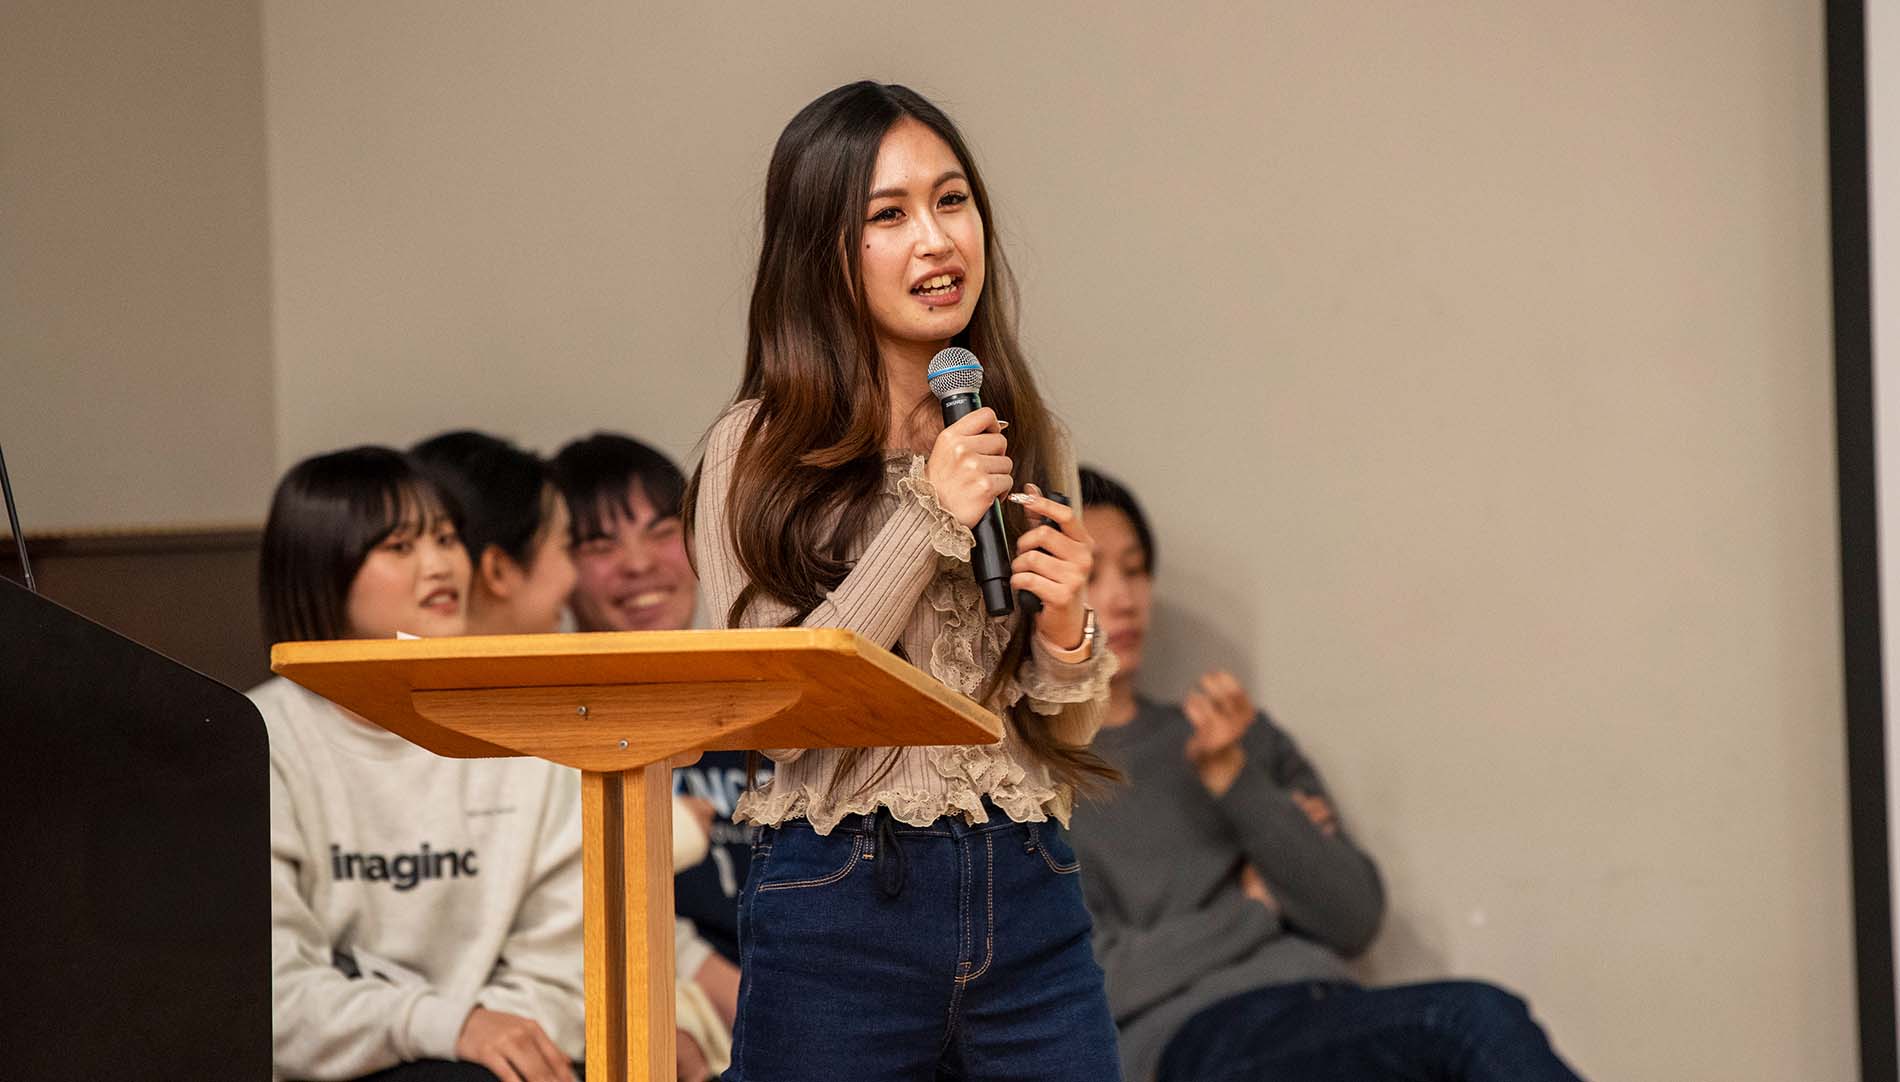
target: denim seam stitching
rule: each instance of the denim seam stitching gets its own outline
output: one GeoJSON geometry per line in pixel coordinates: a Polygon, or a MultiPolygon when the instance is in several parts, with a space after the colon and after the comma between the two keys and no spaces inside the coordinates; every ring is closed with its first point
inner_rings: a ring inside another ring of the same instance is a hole
{"type": "MultiPolygon", "coordinates": [[[[953,980],[953,988],[947,1012],[944,1038],[939,1050],[939,1055],[948,1050],[956,1037],[960,1004],[965,983],[960,976],[953,980]]],[[[958,969],[964,968],[969,963],[959,962],[958,969]]]]}
{"type": "MultiPolygon", "coordinates": [[[[747,1009],[754,981],[742,980],[740,997],[737,1004],[732,1036],[731,1063],[739,1080],[744,1078],[745,1035],[738,1021],[750,1016],[747,1009]]],[[[752,925],[754,918],[748,911],[744,916],[745,933],[742,937],[741,965],[744,972],[754,972],[752,961],[756,930],[752,925]]],[[[757,872],[762,876],[765,865],[764,860],[756,863],[757,872]]],[[[770,850],[769,845],[765,850],[768,857],[770,850]]],[[[753,894],[755,900],[757,891],[755,887],[753,894]]]]}
{"type": "Polygon", "coordinates": [[[1039,845],[1037,850],[1046,865],[1055,873],[1061,875],[1075,874],[1079,869],[1079,860],[1073,863],[1059,864],[1050,857],[1046,849],[1039,845]]]}
{"type": "Polygon", "coordinates": [[[848,876],[859,861],[863,846],[854,840],[849,860],[841,869],[824,877],[774,884],[761,883],[757,893],[776,890],[801,889],[821,886],[836,882],[848,876]]]}
{"type": "Polygon", "coordinates": [[[1034,824],[1030,824],[1030,843],[1046,865],[1054,872],[1059,875],[1073,874],[1079,870],[1079,859],[1073,863],[1060,864],[1051,857],[1047,848],[1040,840],[1040,833],[1034,824]]]}
{"type": "Polygon", "coordinates": [[[960,923],[959,964],[966,969],[973,964],[970,956],[974,949],[974,938],[972,924],[973,914],[970,907],[973,870],[968,839],[964,839],[959,845],[959,857],[962,868],[959,887],[960,895],[960,923]]]}
{"type": "Polygon", "coordinates": [[[990,838],[987,834],[985,838],[986,852],[986,930],[985,959],[981,968],[957,978],[959,982],[967,983],[983,975],[993,963],[995,952],[994,946],[995,934],[994,909],[994,848],[990,838]]]}
{"type": "Polygon", "coordinates": [[[956,839],[956,846],[961,867],[959,878],[959,942],[958,959],[947,1013],[944,1039],[939,1051],[939,1056],[949,1049],[956,1035],[958,1014],[965,982],[963,974],[971,964],[963,957],[969,953],[969,881],[970,875],[968,847],[966,839],[956,839]]]}

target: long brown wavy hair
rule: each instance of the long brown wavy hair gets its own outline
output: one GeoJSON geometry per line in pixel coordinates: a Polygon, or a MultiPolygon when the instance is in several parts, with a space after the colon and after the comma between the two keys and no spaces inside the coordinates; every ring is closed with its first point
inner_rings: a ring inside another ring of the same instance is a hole
{"type": "MultiPolygon", "coordinates": [[[[792,607],[796,625],[851,571],[850,548],[866,531],[883,479],[891,425],[890,391],[862,281],[859,255],[866,207],[882,138],[900,120],[911,117],[941,137],[959,159],[984,226],[985,285],[966,328],[952,341],[973,351],[984,363],[983,401],[1010,421],[1009,449],[1018,479],[1047,484],[1053,465],[1053,421],[1033,381],[1015,333],[1016,287],[997,239],[990,200],[976,163],[953,123],[940,109],[907,87],[866,82],[845,85],[816,99],[793,117],[776,144],[765,182],[762,244],[749,311],[745,371],[734,401],[759,401],[736,456],[726,506],[745,510],[727,517],[733,551],[749,581],[725,615],[728,626],[738,626],[747,609],[762,596],[792,607]]],[[[1059,780],[1085,789],[1120,776],[1090,751],[1055,740],[1046,719],[1021,702],[1010,712],[1018,738],[1059,780]]],[[[1017,614],[1002,659],[976,698],[987,705],[1023,659],[1030,633],[1029,621],[1017,614]]],[[[696,469],[683,508],[690,539],[701,476],[696,469]]],[[[1012,536],[1026,526],[1019,506],[1004,503],[1012,536]]],[[[928,394],[915,405],[918,414],[935,406],[928,394]]]]}

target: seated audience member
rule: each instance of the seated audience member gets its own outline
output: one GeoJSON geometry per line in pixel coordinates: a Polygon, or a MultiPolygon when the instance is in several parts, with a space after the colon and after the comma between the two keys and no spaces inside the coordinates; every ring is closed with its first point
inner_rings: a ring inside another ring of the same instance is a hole
{"type": "Polygon", "coordinates": [[[1489,984],[1455,981],[1368,990],[1353,983],[1342,960],[1366,949],[1380,922],[1384,901],[1377,868],[1350,836],[1318,774],[1287,733],[1254,707],[1233,676],[1210,672],[1179,708],[1147,700],[1134,692],[1148,627],[1155,547],[1142,511],[1125,487],[1091,469],[1082,470],[1082,496],[1096,551],[1089,596],[1121,667],[1112,684],[1109,716],[1093,747],[1127,774],[1130,784],[1077,813],[1073,835],[1130,1082],[1373,1080],[1445,1079],[1490,1082],[1573,1082],[1578,1077],[1559,1059],[1522,1001],[1489,984]]]}
{"type": "MultiPolygon", "coordinates": [[[[499,438],[470,430],[440,434],[417,445],[411,452],[431,478],[462,510],[461,539],[472,566],[467,630],[472,634],[528,634],[556,632],[577,576],[571,555],[571,521],[567,501],[555,483],[550,462],[499,438]]],[[[724,1067],[730,1024],[705,992],[691,982],[707,949],[684,923],[675,951],[687,965],[676,984],[678,1076],[684,1082],[701,1082],[724,1067]]],[[[706,858],[712,805],[702,800],[685,801],[675,797],[673,857],[676,872],[698,865],[706,858]]]]}
{"type": "Polygon", "coordinates": [[[554,476],[573,514],[574,553],[580,577],[570,603],[579,628],[588,631],[680,630],[693,626],[698,583],[685,550],[680,509],[686,478],[665,454],[632,438],[612,433],[596,433],[563,446],[553,459],[554,476]]]}
{"type": "MultiPolygon", "coordinates": [[[[573,771],[533,758],[453,759],[436,756],[279,677],[250,692],[267,725],[270,755],[274,1074],[285,1079],[571,1081],[584,1050],[578,775],[573,771]]],[[[260,592],[266,631],[272,641],[464,634],[471,565],[458,535],[459,511],[410,459],[386,448],[364,447],[313,457],[290,469],[276,490],[262,541],[260,592]]]]}
{"type": "Polygon", "coordinates": [[[411,452],[433,482],[448,492],[463,512],[461,539],[472,565],[467,614],[468,634],[516,634],[556,632],[577,576],[570,551],[571,527],[568,508],[546,460],[497,437],[467,430],[444,433],[416,445],[411,452]]]}
{"type": "MultiPolygon", "coordinates": [[[[577,628],[583,631],[680,630],[692,627],[699,585],[686,551],[680,513],[686,477],[663,453],[624,435],[597,433],[567,444],[553,457],[554,474],[573,514],[574,557],[579,577],[569,603],[577,628]]],[[[675,876],[676,913],[693,927],[701,943],[680,948],[679,972],[706,991],[729,1031],[738,1006],[737,897],[750,865],[750,831],[730,819],[747,774],[744,752],[713,751],[674,773],[675,793],[706,802],[712,811],[710,859],[675,876]]],[[[719,1065],[725,1050],[707,1049],[709,1061],[719,1065]]]]}

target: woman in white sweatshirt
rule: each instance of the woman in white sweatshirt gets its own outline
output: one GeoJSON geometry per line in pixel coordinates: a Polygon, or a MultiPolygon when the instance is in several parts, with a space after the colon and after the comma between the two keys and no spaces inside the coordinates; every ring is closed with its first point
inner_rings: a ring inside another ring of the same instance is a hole
{"type": "MultiPolygon", "coordinates": [[[[277,1078],[569,1082],[584,1051],[578,781],[574,772],[534,758],[451,760],[425,751],[280,678],[250,692],[267,723],[271,747],[274,1064],[277,1078]]],[[[407,457],[385,448],[363,447],[310,458],[290,470],[276,491],[263,541],[259,584],[266,629],[271,641],[457,635],[466,631],[471,562],[457,537],[459,512],[407,457]]]]}
{"type": "MultiPolygon", "coordinates": [[[[468,634],[539,634],[559,631],[564,607],[577,579],[569,506],[547,460],[491,433],[456,429],[412,446],[409,453],[426,475],[461,511],[460,539],[472,567],[466,609],[468,634]]],[[[731,1006],[724,1009],[699,980],[706,971],[717,972],[712,948],[686,920],[675,920],[677,1074],[678,1082],[705,1082],[729,1065],[731,1006]]],[[[699,864],[708,854],[711,805],[702,800],[688,801],[674,797],[674,871],[699,864]]]]}

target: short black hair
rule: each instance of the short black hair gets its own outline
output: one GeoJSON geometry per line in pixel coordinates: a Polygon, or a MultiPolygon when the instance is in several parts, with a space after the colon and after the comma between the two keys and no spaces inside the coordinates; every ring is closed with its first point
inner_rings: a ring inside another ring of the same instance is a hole
{"type": "Polygon", "coordinates": [[[1128,518],[1143,552],[1145,570],[1152,574],[1156,566],[1156,550],[1147,518],[1132,493],[1124,484],[1093,467],[1084,465],[1080,470],[1082,501],[1085,509],[1098,506],[1118,510],[1128,518]]]}
{"type": "Polygon", "coordinates": [[[554,479],[567,500],[573,523],[573,539],[578,543],[607,535],[614,516],[633,517],[627,494],[632,484],[637,483],[659,520],[680,515],[686,479],[679,467],[665,454],[636,439],[616,433],[598,432],[564,445],[552,459],[554,479]]]}
{"type": "Polygon", "coordinates": [[[407,524],[428,532],[445,518],[460,530],[462,513],[452,497],[437,487],[411,458],[383,446],[365,446],[309,457],[291,468],[277,486],[261,542],[259,592],[264,628],[271,642],[348,638],[347,599],[352,583],[371,550],[407,524]]]}
{"type": "Polygon", "coordinates": [[[410,453],[438,487],[452,494],[464,513],[460,536],[474,566],[479,566],[483,553],[491,546],[499,549],[524,568],[531,562],[535,545],[552,518],[557,493],[548,461],[502,438],[469,429],[441,433],[414,446],[410,453]]]}

